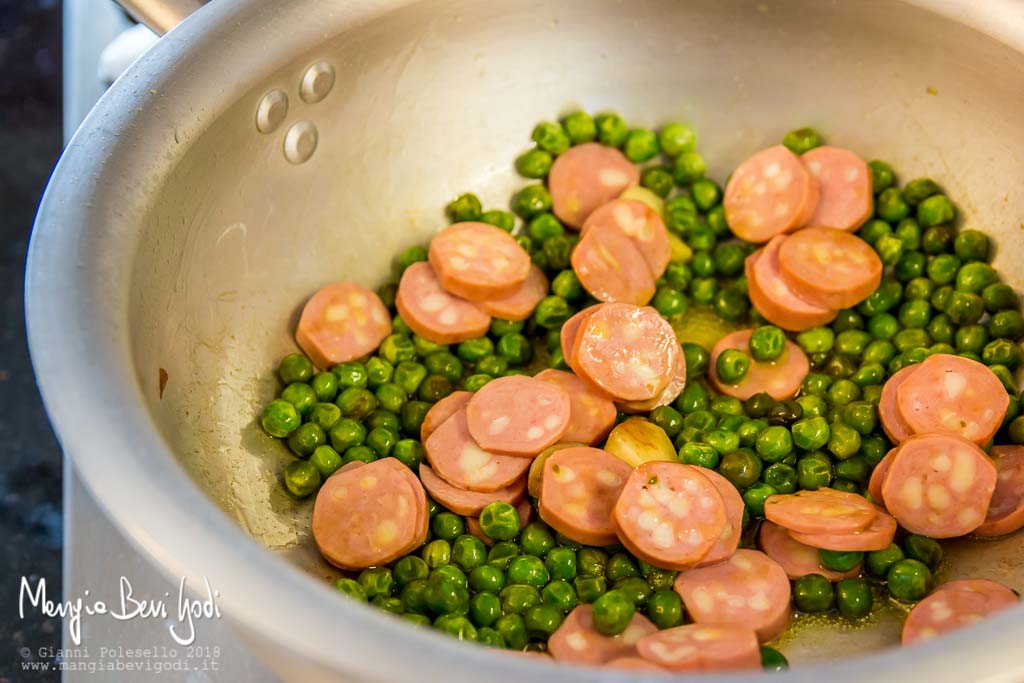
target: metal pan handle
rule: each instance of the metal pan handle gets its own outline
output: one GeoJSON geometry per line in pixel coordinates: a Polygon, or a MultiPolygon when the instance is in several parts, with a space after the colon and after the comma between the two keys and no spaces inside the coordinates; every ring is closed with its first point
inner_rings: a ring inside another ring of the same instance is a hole
{"type": "Polygon", "coordinates": [[[162,35],[169,31],[188,16],[204,5],[203,0],[116,0],[123,8],[137,20],[147,26],[155,32],[162,35]]]}

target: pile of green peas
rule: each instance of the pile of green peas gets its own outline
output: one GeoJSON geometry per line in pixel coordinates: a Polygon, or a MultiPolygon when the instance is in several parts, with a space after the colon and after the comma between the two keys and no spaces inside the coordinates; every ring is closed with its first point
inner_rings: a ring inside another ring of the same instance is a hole
{"type": "MultiPolygon", "coordinates": [[[[1024,416],[1020,416],[1013,372],[1020,364],[1024,323],[1017,295],[987,263],[993,249],[983,232],[951,228],[957,209],[932,180],[916,179],[899,188],[892,167],[881,161],[870,161],[876,214],[858,233],[879,252],[888,272],[879,288],[856,308],[843,310],[830,325],[790,335],[769,324],[750,306],[742,265],[755,247],[734,238],[727,226],[720,187],[707,177],[692,128],[673,122],[656,130],[629,127],[618,114],[576,112],[557,122],[538,123],[530,138],[536,145],[514,160],[518,174],[533,181],[514,194],[509,209],[484,210],[475,194],[462,194],[444,208],[450,221],[483,221],[510,232],[549,278],[550,291],[525,322],[494,320],[487,335],[453,346],[436,345],[414,334],[393,308],[398,278],[377,291],[394,316],[392,333],[373,356],[319,373],[302,354],[287,355],[277,370],[283,389],[260,417],[267,434],[284,440],[296,458],[284,469],[284,488],[296,498],[312,495],[324,479],[348,461],[395,457],[415,471],[424,454],[418,430],[430,405],[457,389],[474,391],[496,377],[551,368],[567,369],[560,346],[560,327],[575,312],[595,303],[573,272],[568,258],[578,237],[555,218],[545,181],[554,159],[572,146],[594,141],[621,149],[630,160],[642,165],[641,185],[665,200],[665,226],[693,251],[688,261],[670,263],[650,304],[671,321],[695,307],[712,312],[728,325],[756,328],[747,351],[724,354],[712,369],[708,347],[683,340],[689,382],[678,399],[646,415],[674,441],[680,462],[717,470],[739,490],[745,503],[744,528],[758,522],[768,496],[826,487],[865,494],[871,471],[892,446],[878,425],[877,406],[884,381],[896,371],[936,353],[956,353],[988,364],[1012,397],[998,442],[1024,443],[1024,416]],[[752,363],[777,360],[787,336],[806,352],[812,365],[796,399],[778,401],[763,393],[743,401],[716,393],[705,380],[710,369],[727,382],[740,381],[752,363]]],[[[593,604],[595,627],[610,636],[621,631],[637,611],[663,629],[685,623],[685,607],[672,586],[676,573],[647,565],[619,547],[583,547],[536,520],[521,529],[517,510],[501,502],[481,512],[479,524],[493,546],[467,533],[466,519],[430,501],[430,531],[424,547],[387,567],[375,567],[336,582],[337,589],[412,621],[491,646],[540,651],[568,612],[578,604],[593,604]]],[[[794,603],[805,613],[832,610],[851,620],[867,615],[883,587],[897,601],[916,602],[929,592],[943,552],[933,539],[910,535],[885,550],[868,553],[821,552],[821,566],[844,572],[862,562],[865,576],[832,583],[818,574],[794,583],[794,603]]],[[[823,143],[817,131],[807,128],[788,133],[783,143],[798,154],[823,143]]],[[[425,246],[412,246],[399,255],[395,274],[428,257],[425,246]]],[[[786,658],[767,646],[761,650],[765,669],[783,669],[786,658]]]]}

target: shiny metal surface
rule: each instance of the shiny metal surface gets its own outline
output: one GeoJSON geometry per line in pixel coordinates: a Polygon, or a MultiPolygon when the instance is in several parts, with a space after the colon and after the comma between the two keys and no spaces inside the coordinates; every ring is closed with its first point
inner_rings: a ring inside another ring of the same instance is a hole
{"type": "Polygon", "coordinates": [[[170,30],[190,15],[203,6],[205,0],[115,0],[138,21],[144,24],[158,34],[163,34],[170,30]]]}
{"type": "MultiPolygon", "coordinates": [[[[441,228],[445,201],[471,189],[490,207],[503,207],[519,183],[510,163],[527,145],[532,124],[575,109],[615,109],[640,126],[678,118],[694,124],[712,177],[722,182],[735,163],[798,125],[815,125],[833,142],[891,162],[906,178],[930,174],[961,204],[964,223],[994,233],[1000,247],[994,264],[1019,288],[1024,197],[1014,192],[1024,171],[1024,28],[1019,1],[993,0],[961,12],[963,3],[942,1],[598,0],[219,0],[169,34],[114,86],[73,139],[44,198],[31,248],[27,285],[30,343],[44,398],[66,449],[106,511],[162,570],[221,586],[223,609],[272,667],[287,680],[474,681],[485,666],[491,680],[615,681],[638,676],[567,668],[462,645],[338,597],[322,579],[333,573],[312,551],[308,535],[309,503],[296,504],[282,493],[277,479],[289,454],[260,430],[254,418],[276,388],[271,372],[276,359],[295,348],[290,336],[302,301],[325,282],[346,278],[374,287],[387,278],[394,253],[441,228]],[[261,98],[276,87],[289,95],[291,105],[281,126],[261,136],[253,123],[261,98]],[[317,128],[319,141],[309,161],[295,165],[283,153],[288,132],[303,121],[317,128]],[[310,104],[299,93],[304,73],[321,60],[335,67],[335,84],[321,101],[310,104]]],[[[1024,637],[1024,609],[1018,609],[913,651],[877,650],[879,642],[893,642],[895,619],[857,630],[801,626],[785,648],[799,666],[779,680],[1022,680],[1024,669],[1016,644],[1024,637]]],[[[959,570],[998,578],[1024,590],[1021,536],[960,550],[959,570]]]]}

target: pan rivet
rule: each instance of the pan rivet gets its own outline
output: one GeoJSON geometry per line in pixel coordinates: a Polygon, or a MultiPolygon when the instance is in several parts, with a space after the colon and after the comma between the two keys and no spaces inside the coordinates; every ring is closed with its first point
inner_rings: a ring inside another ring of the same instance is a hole
{"type": "Polygon", "coordinates": [[[287,160],[293,164],[301,164],[307,161],[315,152],[318,141],[318,131],[313,123],[309,121],[300,121],[292,126],[286,134],[284,144],[284,152],[287,160]]]}
{"type": "Polygon", "coordinates": [[[264,134],[268,134],[277,130],[285,120],[288,109],[288,98],[286,93],[279,89],[274,89],[265,94],[258,105],[256,117],[256,123],[258,131],[264,134]]]}
{"type": "Polygon", "coordinates": [[[310,104],[320,102],[329,94],[335,82],[335,72],[333,67],[325,62],[318,62],[308,68],[303,76],[300,86],[300,95],[303,101],[310,104]]]}

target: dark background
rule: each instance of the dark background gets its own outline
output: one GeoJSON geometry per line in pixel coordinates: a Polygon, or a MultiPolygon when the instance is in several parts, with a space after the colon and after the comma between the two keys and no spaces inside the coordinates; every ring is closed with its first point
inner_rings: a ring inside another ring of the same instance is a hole
{"type": "Polygon", "coordinates": [[[21,672],[19,649],[59,645],[60,620],[40,617],[34,608],[24,621],[18,617],[18,591],[22,575],[33,583],[40,577],[46,577],[50,595],[59,594],[61,582],[61,452],[45,415],[32,372],[25,336],[23,282],[26,255],[34,213],[62,144],[61,89],[61,4],[59,0],[0,0],[0,307],[0,495],[0,682],[31,680],[58,680],[58,675],[21,672]]]}

